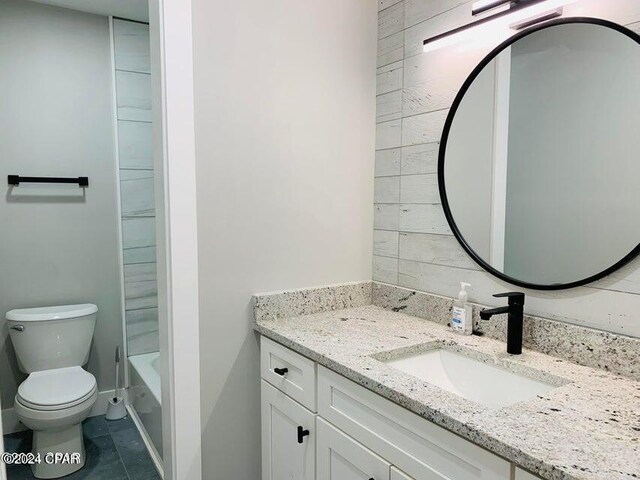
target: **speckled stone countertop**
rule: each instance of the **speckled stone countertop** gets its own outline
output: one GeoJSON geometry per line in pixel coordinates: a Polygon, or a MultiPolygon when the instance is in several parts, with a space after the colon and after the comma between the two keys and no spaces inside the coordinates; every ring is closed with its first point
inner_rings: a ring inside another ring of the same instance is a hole
{"type": "Polygon", "coordinates": [[[529,350],[518,356],[507,355],[504,342],[485,337],[455,335],[447,326],[369,305],[321,313],[283,318],[256,317],[255,330],[425,418],[467,439],[548,480],[611,480],[640,478],[640,382],[529,350]],[[465,399],[386,365],[381,359],[398,357],[433,348],[435,344],[557,386],[544,395],[500,409],[492,409],[465,399]]]}

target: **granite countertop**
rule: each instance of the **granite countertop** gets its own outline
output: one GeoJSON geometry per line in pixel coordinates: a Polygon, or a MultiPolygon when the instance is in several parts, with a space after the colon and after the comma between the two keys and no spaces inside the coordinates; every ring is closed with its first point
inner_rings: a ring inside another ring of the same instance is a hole
{"type": "Polygon", "coordinates": [[[518,356],[507,355],[504,342],[485,337],[456,335],[447,326],[369,305],[315,314],[274,319],[257,318],[255,330],[425,418],[479,445],[548,480],[611,480],[640,478],[640,382],[526,349],[518,356]],[[492,409],[453,394],[387,365],[380,360],[414,353],[434,347],[434,341],[447,348],[557,386],[544,395],[499,409],[492,409]]]}

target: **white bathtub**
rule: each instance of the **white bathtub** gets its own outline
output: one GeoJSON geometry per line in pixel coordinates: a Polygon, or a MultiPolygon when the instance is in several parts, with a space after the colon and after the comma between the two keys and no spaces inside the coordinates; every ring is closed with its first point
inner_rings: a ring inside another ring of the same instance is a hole
{"type": "Polygon", "coordinates": [[[162,457],[162,427],[160,374],[159,369],[159,352],[129,356],[130,388],[130,401],[160,457],[162,457]]]}

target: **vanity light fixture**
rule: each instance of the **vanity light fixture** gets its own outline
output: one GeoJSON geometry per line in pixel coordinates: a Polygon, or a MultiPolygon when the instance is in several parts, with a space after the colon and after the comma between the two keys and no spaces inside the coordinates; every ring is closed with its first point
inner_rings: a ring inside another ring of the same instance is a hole
{"type": "Polygon", "coordinates": [[[423,44],[424,52],[430,52],[448,46],[490,38],[504,39],[509,30],[519,30],[540,22],[555,18],[562,15],[564,6],[573,3],[579,0],[479,0],[472,5],[472,15],[477,16],[490,11],[496,12],[463,26],[425,40],[423,44]]]}

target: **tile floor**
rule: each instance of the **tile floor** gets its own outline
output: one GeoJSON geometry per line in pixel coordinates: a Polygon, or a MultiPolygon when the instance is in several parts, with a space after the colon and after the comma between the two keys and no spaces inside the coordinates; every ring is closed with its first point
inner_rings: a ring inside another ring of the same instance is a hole
{"type": "MultiPolygon", "coordinates": [[[[85,440],[86,460],[85,466],[81,470],[62,478],[70,480],[160,480],[160,477],[138,431],[130,417],[117,421],[106,421],[104,416],[88,418],[83,424],[83,428],[85,440]]],[[[31,431],[25,431],[4,436],[5,452],[29,452],[31,448],[31,431]]],[[[7,470],[8,480],[31,480],[35,478],[32,474],[29,466],[9,466],[7,470]]]]}

